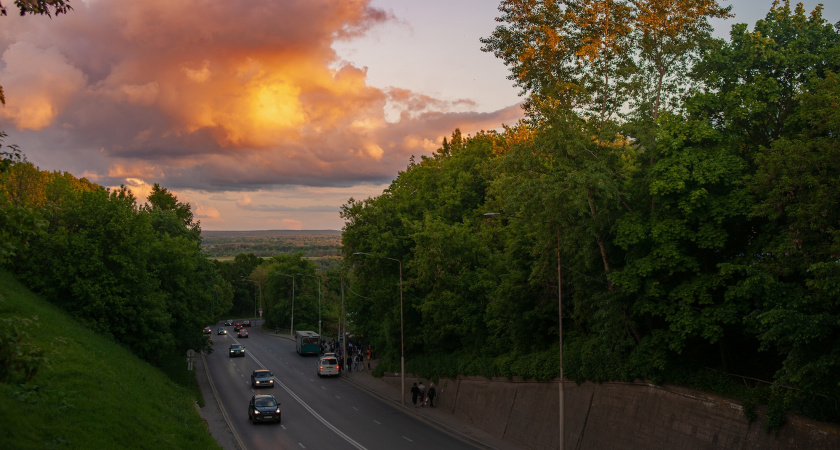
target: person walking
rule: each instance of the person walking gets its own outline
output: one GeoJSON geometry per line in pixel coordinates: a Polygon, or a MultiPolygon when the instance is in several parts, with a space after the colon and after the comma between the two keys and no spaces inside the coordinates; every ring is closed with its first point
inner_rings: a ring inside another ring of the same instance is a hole
{"type": "Polygon", "coordinates": [[[419,397],[421,408],[422,406],[423,408],[426,397],[426,388],[422,381],[423,380],[421,380],[418,386],[419,393],[419,397]]]}
{"type": "Polygon", "coordinates": [[[420,392],[417,383],[415,382],[412,387],[410,391],[410,392],[412,396],[412,402],[415,408],[417,407],[417,400],[420,392]]]}
{"type": "Polygon", "coordinates": [[[431,383],[429,388],[428,390],[427,397],[431,408],[434,408],[434,399],[436,396],[436,391],[434,383],[431,383]]]}

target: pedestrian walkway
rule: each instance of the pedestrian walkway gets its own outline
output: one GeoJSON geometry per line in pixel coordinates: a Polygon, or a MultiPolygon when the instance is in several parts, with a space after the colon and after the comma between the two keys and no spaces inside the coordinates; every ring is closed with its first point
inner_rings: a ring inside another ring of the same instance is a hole
{"type": "MultiPolygon", "coordinates": [[[[401,411],[427,423],[442,431],[479,448],[503,450],[509,450],[521,448],[494,436],[479,428],[468,421],[438,408],[424,407],[414,407],[411,403],[411,393],[406,393],[406,406],[402,406],[402,394],[399,388],[393,386],[382,380],[371,375],[369,370],[364,370],[341,374],[343,379],[382,400],[392,404],[401,411]]],[[[371,361],[371,367],[375,368],[376,360],[371,361]]]]}

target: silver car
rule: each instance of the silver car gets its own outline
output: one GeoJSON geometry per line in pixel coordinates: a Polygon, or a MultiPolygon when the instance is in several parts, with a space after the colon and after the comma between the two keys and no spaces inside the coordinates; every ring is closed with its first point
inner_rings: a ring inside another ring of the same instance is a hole
{"type": "Polygon", "coordinates": [[[340,372],[337,358],[333,356],[328,356],[319,358],[318,368],[317,372],[319,377],[326,376],[338,376],[340,372]]]}

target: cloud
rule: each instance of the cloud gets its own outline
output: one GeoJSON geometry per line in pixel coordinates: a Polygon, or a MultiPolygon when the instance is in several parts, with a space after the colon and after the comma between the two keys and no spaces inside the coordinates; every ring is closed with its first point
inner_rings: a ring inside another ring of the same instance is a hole
{"type": "Polygon", "coordinates": [[[7,97],[6,108],[0,109],[0,117],[11,120],[18,129],[29,129],[38,130],[51,125],[74,96],[85,87],[85,76],[54,47],[42,48],[27,42],[19,42],[9,46],[2,54],[2,61],[5,66],[0,74],[7,97]]]}
{"type": "Polygon", "coordinates": [[[194,209],[194,217],[197,219],[202,219],[211,218],[215,219],[220,217],[220,212],[216,209],[212,207],[207,207],[198,205],[194,209]]]}
{"type": "MultiPolygon", "coordinates": [[[[370,0],[251,0],[246,8],[239,2],[195,2],[164,0],[148,0],[140,2],[79,2],[72,13],[47,21],[31,17],[4,17],[0,45],[3,84],[8,101],[0,116],[19,130],[18,141],[32,161],[48,161],[55,168],[81,174],[104,185],[118,186],[133,178],[175,189],[194,189],[210,192],[271,190],[295,186],[343,186],[386,182],[406,167],[411,156],[431,153],[456,127],[466,134],[514,123],[522,114],[517,106],[490,113],[474,113],[475,101],[468,99],[445,100],[393,86],[383,90],[367,84],[367,69],[337,57],[332,44],[364,35],[372,27],[400,21],[392,13],[372,6],[370,0]]],[[[239,208],[257,208],[245,194],[236,203],[239,208]]]]}

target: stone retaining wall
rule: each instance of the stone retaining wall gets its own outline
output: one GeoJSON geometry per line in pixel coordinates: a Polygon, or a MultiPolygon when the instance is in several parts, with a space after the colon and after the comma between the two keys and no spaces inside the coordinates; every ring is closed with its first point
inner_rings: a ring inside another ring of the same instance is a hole
{"type": "MultiPolygon", "coordinates": [[[[765,416],[757,407],[758,418],[751,423],[744,417],[742,405],[723,398],[688,389],[670,386],[657,386],[641,383],[586,383],[579,386],[572,382],[566,382],[564,394],[565,414],[565,445],[567,449],[800,449],[840,449],[840,427],[791,417],[777,436],[764,432],[765,416]]],[[[491,434],[527,449],[556,449],[559,439],[559,386],[557,382],[497,379],[489,380],[482,377],[460,377],[454,380],[442,378],[436,385],[437,391],[436,406],[471,422],[491,434]]],[[[399,388],[400,376],[387,375],[382,379],[399,388]]],[[[418,378],[406,376],[406,383],[409,387],[418,378]]]]}

